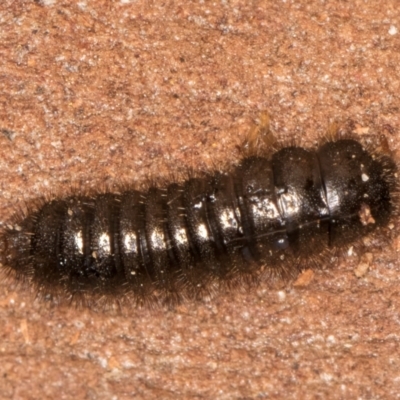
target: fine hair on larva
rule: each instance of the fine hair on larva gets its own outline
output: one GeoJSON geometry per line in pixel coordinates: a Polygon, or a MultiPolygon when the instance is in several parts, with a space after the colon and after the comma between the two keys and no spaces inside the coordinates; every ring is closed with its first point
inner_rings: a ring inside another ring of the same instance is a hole
{"type": "Polygon", "coordinates": [[[265,126],[251,132],[243,147],[243,155],[239,162],[226,170],[192,173],[185,179],[148,185],[146,189],[123,186],[115,192],[91,193],[82,191],[68,195],[34,202],[25,213],[17,213],[7,224],[0,236],[0,260],[4,273],[33,288],[40,296],[67,300],[77,304],[91,305],[113,301],[138,305],[175,304],[183,300],[209,297],[222,289],[246,288],[263,281],[291,280],[304,268],[324,268],[323,264],[336,250],[357,242],[366,235],[387,229],[388,224],[397,214],[398,185],[396,164],[386,146],[370,145],[351,135],[329,135],[313,148],[305,148],[291,144],[278,144],[265,126]]]}

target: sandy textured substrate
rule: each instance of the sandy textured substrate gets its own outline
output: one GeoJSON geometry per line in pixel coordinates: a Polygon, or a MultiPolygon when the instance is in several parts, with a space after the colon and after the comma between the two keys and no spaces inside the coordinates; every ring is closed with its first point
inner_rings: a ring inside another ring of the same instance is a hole
{"type": "MultiPolygon", "coordinates": [[[[80,1],[75,3],[58,1],[10,1],[0,3],[0,221],[5,222],[15,210],[44,193],[61,194],[78,185],[95,188],[114,185],[122,180],[141,183],[149,176],[167,177],[189,167],[199,171],[237,161],[239,145],[262,110],[270,111],[273,129],[280,138],[312,144],[334,121],[351,122],[356,135],[384,134],[399,161],[400,111],[400,9],[397,0],[375,1],[189,1],[80,1]]],[[[49,304],[8,282],[0,282],[0,397],[18,399],[109,399],[202,398],[206,399],[319,398],[393,398],[400,392],[399,313],[400,308],[398,251],[400,242],[395,236],[387,244],[374,237],[366,243],[369,255],[363,258],[358,250],[345,249],[335,268],[302,275],[297,282],[279,290],[269,290],[265,284],[249,293],[227,293],[210,301],[183,305],[173,310],[129,310],[123,314],[96,312],[49,304]]]]}

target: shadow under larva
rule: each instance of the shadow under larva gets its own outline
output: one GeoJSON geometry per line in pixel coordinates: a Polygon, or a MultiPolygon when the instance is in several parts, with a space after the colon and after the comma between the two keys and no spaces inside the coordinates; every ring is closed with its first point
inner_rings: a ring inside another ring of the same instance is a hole
{"type": "Polygon", "coordinates": [[[272,151],[255,151],[225,172],[215,171],[158,186],[151,185],[145,190],[125,189],[115,193],[77,194],[45,202],[22,217],[17,215],[0,236],[0,259],[5,271],[22,281],[34,286],[39,293],[90,304],[102,299],[132,302],[138,304],[176,303],[184,299],[195,299],[210,295],[218,288],[244,285],[266,279],[291,278],[325,253],[352,243],[375,230],[386,226],[396,213],[396,164],[389,155],[367,149],[353,137],[325,141],[318,148],[308,149],[291,145],[272,151]]]}

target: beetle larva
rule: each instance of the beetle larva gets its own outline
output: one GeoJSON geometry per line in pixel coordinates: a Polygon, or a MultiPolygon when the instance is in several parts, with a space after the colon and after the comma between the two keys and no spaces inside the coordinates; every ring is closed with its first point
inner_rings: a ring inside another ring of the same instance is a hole
{"type": "Polygon", "coordinates": [[[2,263],[19,278],[35,285],[41,293],[60,294],[74,298],[85,297],[130,296],[141,303],[156,299],[167,300],[198,296],[204,290],[241,277],[258,277],[266,271],[273,275],[294,275],[303,267],[297,262],[319,254],[328,248],[336,248],[353,242],[377,228],[387,225],[394,211],[395,164],[387,155],[377,155],[368,151],[355,139],[341,139],[327,142],[313,150],[292,146],[284,147],[269,156],[246,156],[229,173],[215,172],[143,191],[131,190],[92,196],[76,195],[48,202],[5,230],[1,238],[2,263]]]}

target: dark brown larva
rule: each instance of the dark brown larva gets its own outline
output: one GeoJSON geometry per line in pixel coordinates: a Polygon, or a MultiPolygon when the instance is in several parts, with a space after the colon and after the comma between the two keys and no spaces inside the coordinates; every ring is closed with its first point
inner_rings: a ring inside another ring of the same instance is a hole
{"type": "Polygon", "coordinates": [[[293,146],[285,147],[268,157],[254,156],[246,157],[228,173],[217,172],[160,187],[151,187],[146,191],[131,190],[119,193],[107,193],[94,196],[72,196],[48,202],[5,231],[1,239],[2,261],[16,276],[35,285],[41,293],[62,294],[70,298],[90,299],[103,297],[132,298],[139,303],[155,301],[176,301],[182,298],[201,296],[226,282],[241,282],[248,278],[257,280],[263,274],[292,276],[304,266],[299,263],[328,249],[347,245],[379,227],[387,225],[394,211],[395,163],[388,157],[369,153],[355,139],[343,139],[327,142],[314,151],[293,146]]]}

